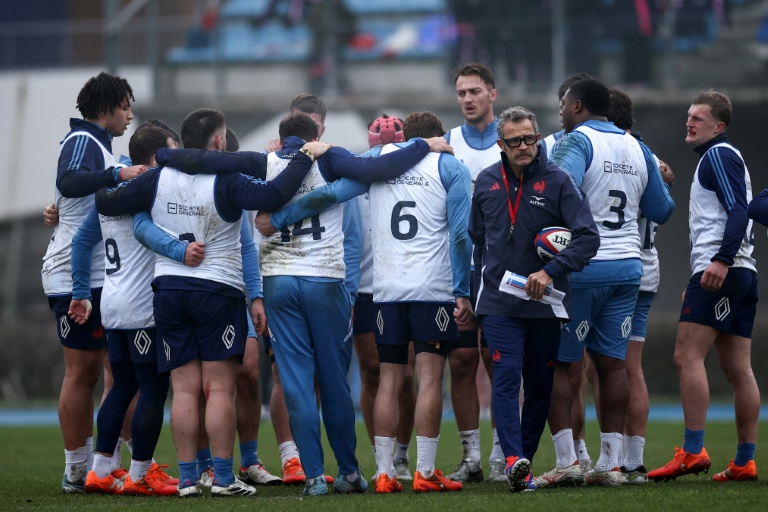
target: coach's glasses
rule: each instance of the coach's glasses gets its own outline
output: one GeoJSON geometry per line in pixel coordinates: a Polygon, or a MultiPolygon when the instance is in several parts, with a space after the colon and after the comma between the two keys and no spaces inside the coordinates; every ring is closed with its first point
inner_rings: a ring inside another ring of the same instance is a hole
{"type": "Polygon", "coordinates": [[[523,141],[528,146],[534,146],[537,142],[537,135],[525,135],[522,137],[513,137],[506,139],[502,139],[506,146],[510,148],[516,148],[520,146],[523,141]]]}

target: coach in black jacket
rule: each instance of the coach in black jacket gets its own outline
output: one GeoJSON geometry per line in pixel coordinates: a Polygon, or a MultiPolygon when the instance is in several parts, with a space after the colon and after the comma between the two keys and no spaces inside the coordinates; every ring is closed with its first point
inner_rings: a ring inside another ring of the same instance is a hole
{"type": "Polygon", "coordinates": [[[532,461],[547,419],[554,369],[559,347],[561,321],[567,321],[570,308],[569,272],[579,272],[598,251],[599,235],[586,199],[567,173],[546,158],[537,144],[540,137],[535,115],[523,107],[511,107],[499,115],[499,146],[502,151],[501,161],[485,169],[478,175],[473,196],[469,231],[475,246],[474,260],[475,278],[479,280],[476,307],[493,361],[493,407],[500,443],[507,460],[510,490],[524,490],[532,461]],[[540,230],[554,226],[568,227],[572,233],[571,244],[545,265],[536,252],[533,241],[540,230]],[[523,300],[498,290],[506,270],[528,277],[526,291],[531,300],[523,300]],[[538,301],[549,283],[566,294],[563,307],[550,306],[538,301]],[[522,374],[526,384],[521,426],[518,397],[522,374]]]}

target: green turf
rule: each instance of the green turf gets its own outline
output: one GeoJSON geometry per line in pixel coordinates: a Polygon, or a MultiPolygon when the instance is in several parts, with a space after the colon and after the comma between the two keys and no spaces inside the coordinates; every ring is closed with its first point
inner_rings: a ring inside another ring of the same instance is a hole
{"type": "MultiPolygon", "coordinates": [[[[360,510],[365,512],[415,510],[421,512],[455,510],[494,510],[577,511],[634,511],[655,512],[663,510],[705,511],[712,510],[768,510],[768,487],[765,482],[717,484],[709,480],[712,473],[723,469],[735,452],[735,435],[732,423],[711,423],[707,429],[706,445],[713,462],[713,470],[710,475],[688,476],[673,482],[615,489],[583,488],[544,490],[533,493],[511,494],[504,484],[469,484],[460,493],[415,495],[407,488],[401,495],[378,496],[369,491],[366,495],[302,498],[298,487],[259,487],[259,495],[254,498],[180,500],[176,498],[151,498],[107,496],[62,495],[59,486],[64,463],[60,434],[57,427],[0,427],[0,453],[5,456],[0,468],[0,511],[17,509],[156,510],[161,507],[163,512],[217,509],[299,510],[360,510]]],[[[663,465],[674,455],[673,447],[682,442],[682,425],[669,423],[650,424],[645,459],[648,469],[663,465]]],[[[446,422],[442,426],[442,436],[436,464],[448,473],[460,459],[455,423],[446,422]]],[[[271,426],[264,425],[258,451],[268,468],[279,471],[279,459],[271,426]]],[[[170,463],[172,474],[178,475],[170,431],[166,426],[155,457],[162,463],[170,463]]],[[[358,423],[358,457],[369,478],[375,468],[363,426],[358,423]]],[[[537,474],[547,469],[554,461],[553,446],[545,433],[533,468],[537,474]]],[[[588,424],[587,442],[594,460],[599,456],[597,425],[588,424]]],[[[490,449],[490,427],[486,424],[482,425],[483,461],[487,472],[487,459],[490,449]]],[[[331,452],[326,450],[327,472],[335,475],[331,452]]],[[[415,466],[415,442],[411,450],[411,468],[415,466]]],[[[758,467],[767,463],[758,450],[758,467]]]]}

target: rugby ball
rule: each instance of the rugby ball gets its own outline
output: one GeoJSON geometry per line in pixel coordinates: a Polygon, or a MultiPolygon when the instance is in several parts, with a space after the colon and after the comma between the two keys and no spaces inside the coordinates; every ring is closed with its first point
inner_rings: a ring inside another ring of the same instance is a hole
{"type": "Polygon", "coordinates": [[[541,230],[535,237],[534,244],[538,256],[546,263],[550,261],[561,251],[567,247],[571,239],[571,232],[567,228],[561,227],[549,227],[541,230]]]}

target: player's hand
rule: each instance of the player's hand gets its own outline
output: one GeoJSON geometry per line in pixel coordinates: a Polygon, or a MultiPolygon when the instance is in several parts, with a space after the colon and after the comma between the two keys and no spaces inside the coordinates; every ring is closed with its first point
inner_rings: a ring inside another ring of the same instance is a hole
{"type": "Polygon", "coordinates": [[[538,301],[543,298],[545,290],[553,281],[553,280],[543,269],[528,276],[526,283],[526,289],[525,287],[526,294],[534,300],[538,301]]]}
{"type": "Polygon", "coordinates": [[[328,144],[318,141],[313,141],[305,144],[301,149],[307,149],[314,155],[315,159],[323,155],[326,151],[332,147],[332,144],[328,144]]]}
{"type": "Polygon", "coordinates": [[[200,242],[195,241],[188,244],[185,251],[184,262],[184,266],[196,267],[200,265],[204,259],[205,255],[205,248],[204,244],[200,242]]]}
{"type": "Polygon", "coordinates": [[[43,217],[44,225],[48,227],[54,227],[58,224],[59,220],[59,212],[53,203],[44,208],[43,213],[43,217]]]}
{"type": "Polygon", "coordinates": [[[441,136],[424,139],[429,146],[431,152],[444,153],[448,153],[453,154],[453,148],[450,146],[445,138],[441,136]]]}
{"type": "Polygon", "coordinates": [[[684,303],[686,295],[686,290],[684,290],[681,295],[681,302],[684,303]]]}
{"type": "Polygon", "coordinates": [[[728,266],[723,262],[719,260],[716,260],[711,263],[703,273],[701,279],[701,285],[704,290],[709,291],[718,291],[721,289],[728,272],[728,266]]]}
{"type": "Polygon", "coordinates": [[[149,169],[144,165],[135,165],[137,166],[126,167],[122,168],[120,172],[120,181],[122,182],[129,181],[134,178],[142,174],[149,169]]]}
{"type": "Polygon", "coordinates": [[[460,327],[468,326],[472,320],[473,312],[469,299],[465,297],[456,298],[456,307],[454,310],[454,317],[456,324],[460,327]]]}
{"type": "Polygon", "coordinates": [[[92,304],[88,299],[78,300],[72,299],[68,312],[69,317],[78,325],[84,325],[90,317],[92,310],[92,304]]]}
{"type": "Polygon", "coordinates": [[[256,228],[262,236],[267,237],[272,235],[277,232],[277,229],[272,225],[271,220],[271,213],[264,211],[259,211],[254,218],[254,224],[256,228]]]}
{"type": "Polygon", "coordinates": [[[675,179],[674,173],[673,173],[668,165],[664,162],[660,160],[659,163],[659,167],[663,180],[668,186],[672,187],[674,183],[675,179]]]}
{"type": "Polygon", "coordinates": [[[267,153],[274,152],[275,152],[281,149],[280,139],[276,138],[269,141],[266,146],[265,149],[267,153]]]}
{"type": "Polygon", "coordinates": [[[267,320],[262,298],[258,298],[253,301],[251,308],[251,315],[254,327],[257,334],[264,334],[266,330],[267,324],[267,320]]]}

